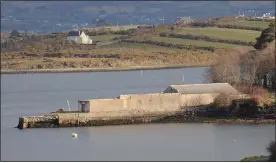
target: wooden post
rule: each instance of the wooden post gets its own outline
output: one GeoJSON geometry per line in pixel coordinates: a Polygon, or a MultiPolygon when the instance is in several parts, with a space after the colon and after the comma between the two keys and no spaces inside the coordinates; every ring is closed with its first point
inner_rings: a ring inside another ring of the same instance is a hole
{"type": "Polygon", "coordinates": [[[79,126],[79,113],[78,115],[78,128],[79,126]]]}

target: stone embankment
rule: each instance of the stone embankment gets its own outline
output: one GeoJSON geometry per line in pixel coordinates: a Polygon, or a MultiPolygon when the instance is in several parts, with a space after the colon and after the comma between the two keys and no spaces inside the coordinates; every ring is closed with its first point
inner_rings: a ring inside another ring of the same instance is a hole
{"type": "Polygon", "coordinates": [[[276,120],[254,119],[249,119],[225,118],[208,118],[203,116],[199,116],[199,111],[182,110],[182,111],[153,112],[137,111],[124,111],[108,112],[86,113],[69,112],[63,113],[52,113],[48,115],[31,117],[20,117],[19,122],[17,128],[21,129],[30,128],[43,128],[66,127],[71,127],[94,126],[117,125],[133,124],[152,123],[179,123],[183,122],[202,123],[249,123],[253,124],[266,123],[274,123],[276,120]]]}
{"type": "Polygon", "coordinates": [[[19,122],[17,128],[21,129],[28,128],[42,128],[65,127],[73,127],[92,126],[115,125],[130,124],[153,123],[176,122],[182,122],[187,121],[196,120],[194,111],[185,110],[179,111],[145,111],[137,110],[135,111],[120,111],[98,112],[91,113],[73,112],[69,112],[59,113],[55,112],[47,115],[42,116],[24,117],[19,117],[19,122]]]}
{"type": "Polygon", "coordinates": [[[55,114],[51,114],[49,115],[38,116],[26,117],[21,117],[19,118],[19,122],[17,126],[17,128],[21,129],[26,128],[50,128],[59,127],[58,117],[59,116],[55,114]]]}

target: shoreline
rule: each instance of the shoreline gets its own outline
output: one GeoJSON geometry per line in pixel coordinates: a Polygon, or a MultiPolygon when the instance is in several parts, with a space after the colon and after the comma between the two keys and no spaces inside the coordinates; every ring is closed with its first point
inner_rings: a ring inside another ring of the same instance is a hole
{"type": "Polygon", "coordinates": [[[254,119],[244,119],[240,118],[234,119],[222,119],[216,118],[218,119],[211,119],[201,120],[203,121],[199,123],[217,124],[250,124],[254,125],[255,123],[255,125],[262,124],[275,124],[275,119],[264,119],[260,120],[254,119]]]}
{"type": "Polygon", "coordinates": [[[1,70],[1,74],[16,74],[35,73],[69,73],[88,72],[114,72],[119,71],[117,72],[124,71],[130,71],[149,70],[156,70],[171,69],[190,68],[199,68],[208,67],[211,65],[206,65],[177,65],[159,66],[134,66],[126,68],[70,68],[52,69],[40,69],[16,70],[1,70]]]}
{"type": "Polygon", "coordinates": [[[244,118],[224,117],[206,117],[198,116],[194,115],[189,112],[184,112],[180,114],[177,112],[173,111],[171,112],[162,113],[158,112],[154,113],[140,112],[126,112],[123,114],[107,114],[111,112],[99,112],[95,114],[71,112],[67,113],[58,113],[56,112],[48,114],[38,116],[24,117],[19,117],[18,124],[16,128],[20,129],[33,128],[55,128],[78,127],[106,126],[120,125],[143,124],[155,124],[178,123],[182,123],[213,124],[221,125],[226,124],[239,125],[251,124],[249,125],[271,124],[275,124],[275,119],[244,118]]]}

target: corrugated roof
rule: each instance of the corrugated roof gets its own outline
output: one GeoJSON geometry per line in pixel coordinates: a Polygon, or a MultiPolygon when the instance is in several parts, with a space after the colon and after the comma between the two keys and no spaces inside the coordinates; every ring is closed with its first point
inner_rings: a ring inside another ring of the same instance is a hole
{"type": "Polygon", "coordinates": [[[171,85],[163,92],[165,93],[170,91],[170,89],[174,89],[175,90],[179,93],[184,94],[194,94],[211,93],[223,93],[236,95],[241,93],[231,86],[230,84],[226,83],[212,83],[208,84],[198,84],[180,85],[171,85]]]}
{"type": "Polygon", "coordinates": [[[159,95],[164,93],[147,93],[145,94],[133,94],[121,95],[117,98],[122,99],[128,99],[132,96],[142,96],[155,95],[159,95]]]}

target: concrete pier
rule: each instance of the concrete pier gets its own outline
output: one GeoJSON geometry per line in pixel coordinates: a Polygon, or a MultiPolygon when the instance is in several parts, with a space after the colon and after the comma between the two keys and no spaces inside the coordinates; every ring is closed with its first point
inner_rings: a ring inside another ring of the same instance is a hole
{"type": "Polygon", "coordinates": [[[62,111],[62,110],[45,115],[29,117],[20,117],[19,122],[17,127],[20,129],[29,128],[69,127],[92,126],[113,125],[128,124],[151,123],[184,122],[188,121],[193,122],[201,121],[206,116],[221,116],[226,117],[230,114],[223,109],[215,109],[213,105],[216,98],[223,92],[228,92],[229,96],[229,103],[236,99],[244,99],[250,98],[245,95],[240,93],[227,83],[215,83],[213,84],[178,85],[173,85],[169,87],[162,93],[136,94],[120,95],[119,97],[106,99],[94,99],[78,101],[78,109],[74,111],[62,111]]]}

